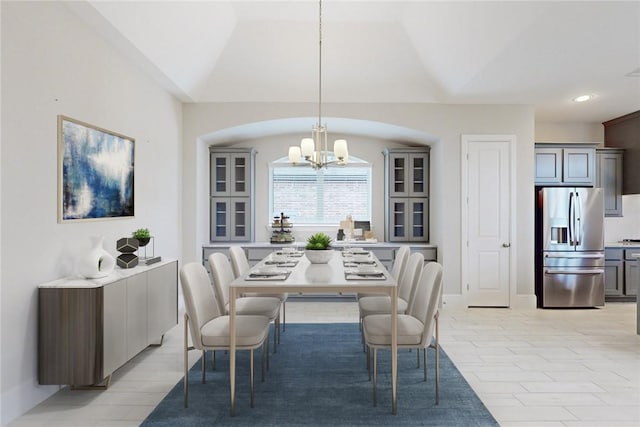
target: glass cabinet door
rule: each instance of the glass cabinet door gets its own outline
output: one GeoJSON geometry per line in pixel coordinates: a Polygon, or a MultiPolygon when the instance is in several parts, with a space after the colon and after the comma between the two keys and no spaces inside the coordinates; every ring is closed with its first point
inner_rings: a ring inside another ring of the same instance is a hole
{"type": "Polygon", "coordinates": [[[409,157],[409,182],[410,186],[409,197],[427,197],[429,188],[428,173],[428,159],[426,154],[411,154],[409,157]]]}
{"type": "Polygon", "coordinates": [[[229,240],[241,240],[239,241],[247,240],[248,234],[249,203],[249,200],[245,198],[232,198],[231,201],[232,208],[231,219],[231,228],[232,232],[229,240]]]}
{"type": "Polygon", "coordinates": [[[248,197],[250,194],[250,184],[249,186],[250,178],[249,155],[245,154],[235,154],[231,154],[230,160],[232,167],[231,175],[232,191],[232,196],[237,196],[248,197]]]}
{"type": "Polygon", "coordinates": [[[409,176],[408,169],[408,154],[391,154],[389,164],[389,197],[404,197],[408,196],[409,188],[408,189],[409,184],[408,180],[409,176]]]}
{"type": "Polygon", "coordinates": [[[390,226],[389,241],[404,241],[408,240],[408,210],[408,199],[391,199],[390,202],[391,209],[390,216],[390,226]]]}
{"type": "Polygon", "coordinates": [[[211,220],[210,229],[210,241],[224,241],[229,240],[230,232],[230,198],[211,198],[211,205],[210,207],[211,211],[210,216],[211,220]]]}
{"type": "Polygon", "coordinates": [[[229,185],[230,179],[229,155],[214,153],[210,153],[211,170],[210,177],[211,181],[210,186],[211,196],[229,196],[231,189],[229,185]]]}
{"type": "Polygon", "coordinates": [[[428,241],[428,204],[426,200],[410,200],[411,212],[411,233],[409,237],[409,241],[428,241]]]}

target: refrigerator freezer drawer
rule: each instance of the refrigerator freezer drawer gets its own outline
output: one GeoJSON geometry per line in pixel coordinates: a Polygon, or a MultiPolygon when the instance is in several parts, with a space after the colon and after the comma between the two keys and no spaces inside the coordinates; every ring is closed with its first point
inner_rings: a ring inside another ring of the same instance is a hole
{"type": "Polygon", "coordinates": [[[543,307],[553,308],[554,307],[591,307],[604,305],[604,269],[591,268],[589,269],[545,269],[543,281],[543,307]]]}
{"type": "Polygon", "coordinates": [[[543,256],[544,267],[554,267],[561,268],[565,267],[588,268],[603,268],[605,259],[604,252],[591,252],[587,253],[575,252],[571,254],[564,252],[554,253],[545,252],[543,256]]]}

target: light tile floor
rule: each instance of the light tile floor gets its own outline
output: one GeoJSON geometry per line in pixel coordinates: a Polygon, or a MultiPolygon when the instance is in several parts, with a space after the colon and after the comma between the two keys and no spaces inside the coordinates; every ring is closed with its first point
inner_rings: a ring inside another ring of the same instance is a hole
{"type": "MultiPolygon", "coordinates": [[[[523,310],[486,308],[464,309],[443,309],[441,319],[441,342],[444,349],[500,424],[506,427],[597,426],[640,427],[640,337],[635,332],[636,304],[607,304],[603,309],[569,310],[523,310]]],[[[65,388],[11,423],[10,427],[43,426],[137,426],[182,376],[182,324],[167,332],[163,346],[148,348],[114,374],[111,386],[107,391],[73,391],[65,388]]],[[[287,305],[287,322],[354,322],[358,317],[357,306],[354,302],[307,302],[289,301],[287,305]]],[[[189,355],[192,363],[200,356],[195,350],[189,355]]]]}

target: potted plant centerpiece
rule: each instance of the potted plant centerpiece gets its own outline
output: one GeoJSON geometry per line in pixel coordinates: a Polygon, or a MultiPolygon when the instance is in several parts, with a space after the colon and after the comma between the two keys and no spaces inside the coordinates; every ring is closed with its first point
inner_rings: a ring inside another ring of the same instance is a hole
{"type": "Polygon", "coordinates": [[[331,248],[331,239],[326,233],[319,232],[312,235],[307,239],[307,243],[305,249],[305,254],[306,256],[312,264],[327,264],[333,255],[333,251],[331,248]]]}
{"type": "Polygon", "coordinates": [[[139,242],[139,247],[143,247],[145,246],[149,243],[151,236],[150,232],[148,228],[141,228],[136,230],[132,233],[132,237],[137,239],[139,242]]]}

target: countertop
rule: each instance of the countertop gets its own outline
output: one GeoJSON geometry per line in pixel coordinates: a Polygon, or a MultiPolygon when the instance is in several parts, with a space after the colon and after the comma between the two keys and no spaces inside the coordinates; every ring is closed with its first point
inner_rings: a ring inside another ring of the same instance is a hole
{"type": "Polygon", "coordinates": [[[629,249],[640,249],[640,242],[605,242],[605,248],[610,248],[629,249]]]}
{"type": "MultiPolygon", "coordinates": [[[[403,245],[407,245],[418,248],[437,248],[437,245],[427,243],[411,242],[392,242],[370,241],[336,241],[332,241],[332,246],[337,248],[342,247],[349,246],[353,247],[364,246],[396,248],[403,245]]],[[[302,246],[306,245],[306,241],[295,242],[291,243],[273,243],[266,241],[262,242],[239,242],[233,243],[246,248],[254,247],[258,248],[269,247],[302,246]]],[[[203,248],[216,248],[223,247],[228,248],[230,244],[228,241],[223,243],[208,243],[202,244],[203,248]]]]}
{"type": "Polygon", "coordinates": [[[133,268],[123,269],[118,266],[107,276],[100,278],[87,279],[80,276],[71,276],[44,283],[40,284],[38,288],[99,288],[114,282],[170,263],[177,261],[174,259],[163,259],[163,260],[153,264],[148,265],[144,264],[139,264],[133,268]]]}

